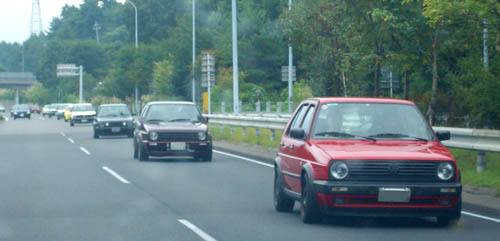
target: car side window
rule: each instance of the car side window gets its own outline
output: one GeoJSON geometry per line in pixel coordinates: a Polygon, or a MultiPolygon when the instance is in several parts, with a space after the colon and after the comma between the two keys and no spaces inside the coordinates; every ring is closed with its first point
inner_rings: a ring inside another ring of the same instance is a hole
{"type": "Polygon", "coordinates": [[[294,117],[294,118],[287,131],[287,135],[289,135],[291,129],[294,128],[299,128],[300,124],[301,123],[305,113],[307,109],[308,104],[303,104],[299,109],[294,117]]]}
{"type": "Polygon", "coordinates": [[[305,115],[304,119],[302,123],[301,128],[304,129],[306,136],[309,134],[310,127],[315,111],[315,106],[313,105],[312,104],[305,115]]]}

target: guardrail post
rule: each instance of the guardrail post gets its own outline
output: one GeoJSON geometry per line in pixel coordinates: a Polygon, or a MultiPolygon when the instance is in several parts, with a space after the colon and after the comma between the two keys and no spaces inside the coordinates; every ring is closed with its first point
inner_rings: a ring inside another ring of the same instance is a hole
{"type": "Polygon", "coordinates": [[[277,112],[280,113],[282,112],[282,102],[277,102],[277,112]]]}
{"type": "Polygon", "coordinates": [[[271,133],[270,137],[271,141],[275,141],[275,130],[273,129],[269,130],[271,131],[271,133]]]}
{"type": "Polygon", "coordinates": [[[242,101],[239,101],[239,106],[238,110],[239,108],[239,113],[240,113],[244,112],[242,108],[243,104],[242,106],[242,101]]]}
{"type": "Polygon", "coordinates": [[[246,137],[246,127],[242,127],[242,136],[245,137],[246,137]]]}
{"type": "Polygon", "coordinates": [[[487,168],[486,161],[486,157],[485,152],[481,151],[479,151],[477,157],[477,172],[479,173],[486,170],[487,168]]]}
{"type": "Polygon", "coordinates": [[[270,102],[266,102],[266,111],[268,114],[271,110],[271,103],[270,102]]]}
{"type": "Polygon", "coordinates": [[[225,109],[226,106],[224,101],[222,102],[221,103],[221,112],[224,113],[226,112],[225,109]]]}
{"type": "Polygon", "coordinates": [[[233,134],[234,136],[235,130],[234,126],[231,126],[230,129],[230,133],[232,136],[233,134]]]}
{"type": "Polygon", "coordinates": [[[255,103],[256,107],[256,112],[260,113],[261,111],[261,106],[260,101],[258,101],[255,103]]]}
{"type": "Polygon", "coordinates": [[[256,137],[260,137],[260,128],[256,128],[256,137]]]}

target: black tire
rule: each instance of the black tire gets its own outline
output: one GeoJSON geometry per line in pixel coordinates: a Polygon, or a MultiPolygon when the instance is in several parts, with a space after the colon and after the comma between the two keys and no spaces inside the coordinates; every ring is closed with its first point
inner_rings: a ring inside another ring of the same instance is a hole
{"type": "Polygon", "coordinates": [[[99,136],[97,132],[95,131],[94,130],[93,138],[95,139],[99,139],[99,136]]]}
{"type": "Polygon", "coordinates": [[[302,176],[302,190],[300,204],[300,212],[301,218],[304,223],[311,224],[317,223],[321,221],[322,217],[318,206],[317,201],[313,192],[311,183],[306,176],[302,176]]]}
{"type": "Polygon", "coordinates": [[[141,161],[145,161],[149,159],[149,156],[144,149],[143,145],[139,143],[138,146],[139,146],[138,155],[138,159],[141,161]]]}
{"type": "Polygon", "coordinates": [[[133,158],[136,159],[138,158],[138,149],[136,141],[134,139],[133,146],[133,158]]]}
{"type": "Polygon", "coordinates": [[[204,152],[202,155],[202,158],[201,156],[202,161],[206,162],[210,162],[212,161],[213,151],[211,147],[209,150],[204,152]]]}
{"type": "Polygon", "coordinates": [[[275,210],[279,212],[289,212],[293,211],[294,206],[295,202],[294,200],[287,197],[286,196],[284,192],[284,186],[282,176],[278,174],[278,170],[275,169],[274,182],[274,192],[273,190],[274,204],[275,210]]]}
{"type": "Polygon", "coordinates": [[[460,199],[455,209],[452,213],[446,215],[438,216],[437,219],[437,225],[440,227],[445,227],[452,226],[456,225],[459,221],[461,216],[461,201],[460,199]]]}
{"type": "Polygon", "coordinates": [[[57,120],[60,120],[60,116],[57,116],[57,120]]]}
{"type": "Polygon", "coordinates": [[[74,122],[72,121],[70,121],[70,126],[74,126],[74,122]]]}
{"type": "Polygon", "coordinates": [[[133,138],[134,137],[134,133],[132,132],[131,131],[128,135],[129,138],[133,138]]]}

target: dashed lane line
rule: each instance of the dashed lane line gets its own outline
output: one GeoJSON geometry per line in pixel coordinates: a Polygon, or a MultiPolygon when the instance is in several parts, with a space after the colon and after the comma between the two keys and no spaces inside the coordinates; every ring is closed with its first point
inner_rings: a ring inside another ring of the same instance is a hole
{"type": "Polygon", "coordinates": [[[109,167],[105,166],[104,166],[101,168],[117,179],[121,182],[125,184],[130,184],[130,182],[111,169],[109,167]]]}
{"type": "Polygon", "coordinates": [[[86,154],[89,155],[91,155],[91,153],[83,147],[80,147],[80,150],[86,154]]]}
{"type": "Polygon", "coordinates": [[[215,241],[217,240],[190,222],[184,219],[178,219],[179,222],[184,225],[195,233],[201,238],[206,241],[215,241]]]}

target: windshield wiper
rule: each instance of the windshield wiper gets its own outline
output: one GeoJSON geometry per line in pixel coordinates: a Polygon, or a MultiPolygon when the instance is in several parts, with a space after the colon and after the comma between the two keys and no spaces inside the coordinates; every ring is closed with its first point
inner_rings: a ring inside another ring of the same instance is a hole
{"type": "Polygon", "coordinates": [[[165,122],[165,120],[159,119],[148,119],[150,120],[146,120],[146,122],[165,122]]]}
{"type": "Polygon", "coordinates": [[[348,137],[361,138],[373,141],[374,142],[376,142],[376,139],[371,137],[367,137],[358,135],[355,135],[343,132],[319,132],[321,133],[317,133],[314,135],[320,136],[324,136],[329,135],[327,136],[342,137],[348,137]]]}
{"type": "Polygon", "coordinates": [[[429,140],[425,138],[417,137],[404,134],[398,133],[379,133],[381,134],[371,135],[369,136],[372,137],[378,137],[399,138],[409,138],[414,139],[420,141],[428,142],[429,140]]]}
{"type": "Polygon", "coordinates": [[[194,120],[190,119],[184,118],[180,118],[178,119],[174,119],[167,121],[170,122],[183,122],[187,121],[191,122],[194,120]]]}

